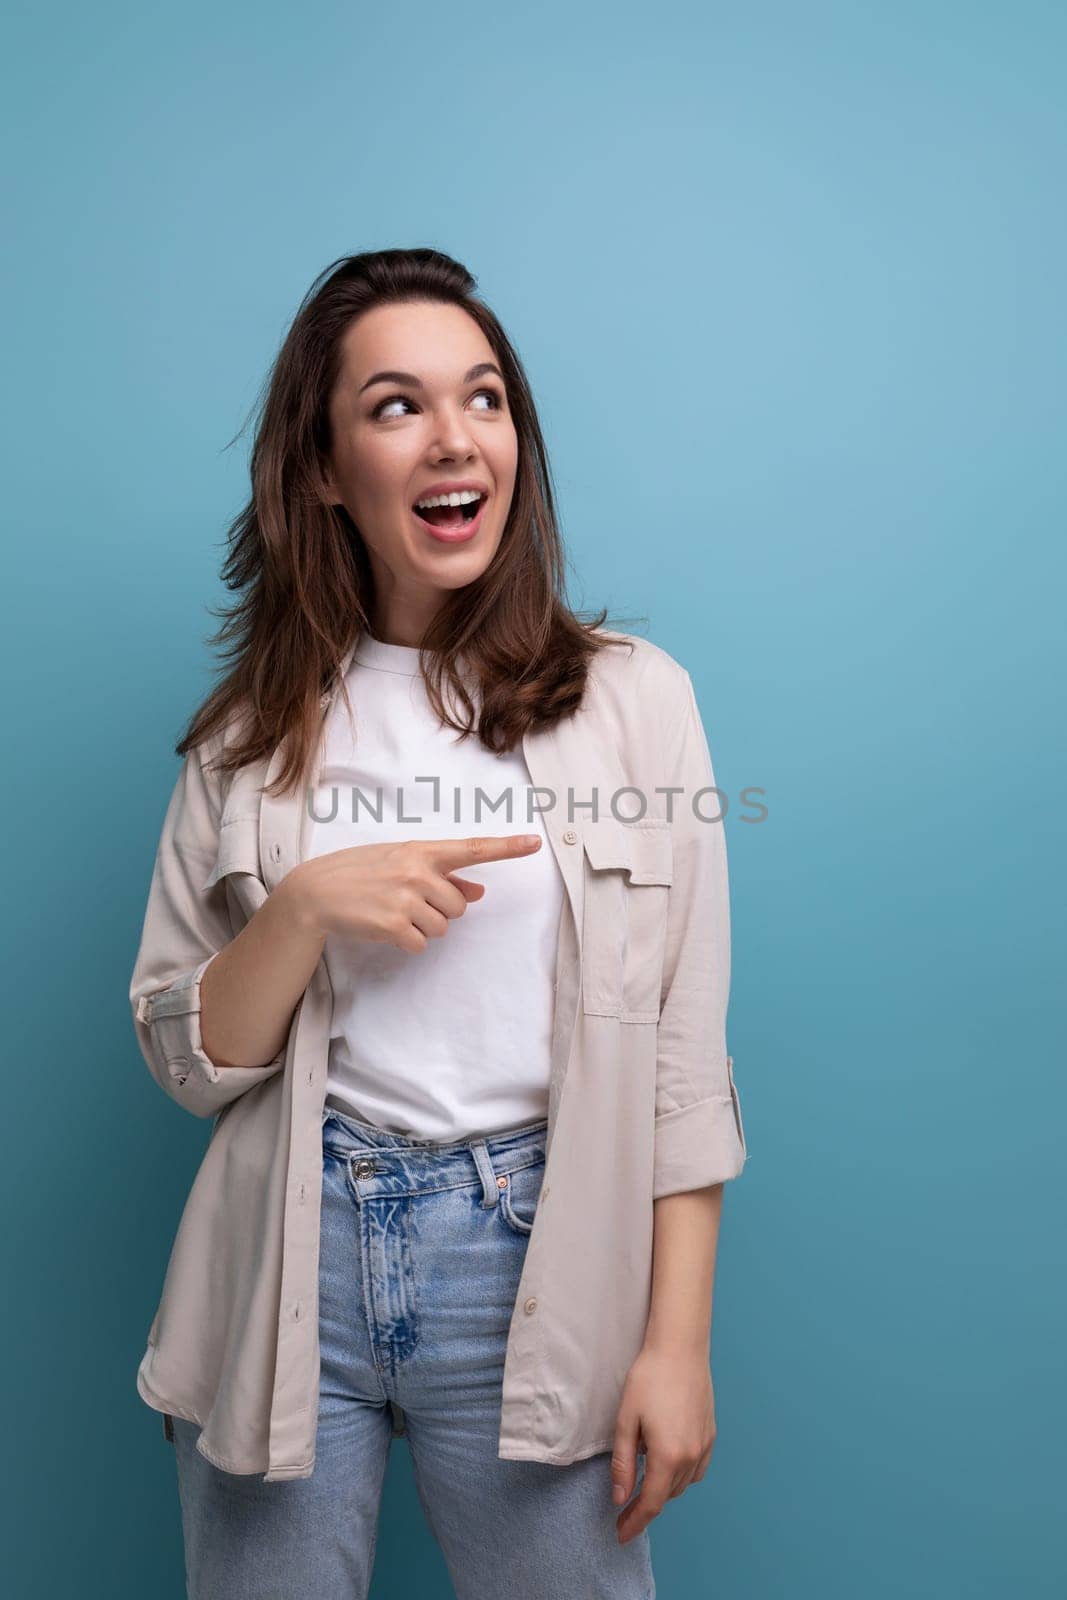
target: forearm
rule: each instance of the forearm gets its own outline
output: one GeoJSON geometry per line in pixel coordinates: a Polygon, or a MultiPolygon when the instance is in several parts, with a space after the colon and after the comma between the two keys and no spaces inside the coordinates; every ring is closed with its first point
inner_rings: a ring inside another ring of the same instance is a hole
{"type": "Polygon", "coordinates": [[[303,921],[291,874],[277,888],[236,937],[209,963],[201,982],[201,1038],[204,1051],[219,1068],[255,1067],[268,1063],[283,1049],[295,1010],[320,959],[325,942],[322,933],[311,930],[303,921]]]}
{"type": "Polygon", "coordinates": [[[654,1200],[653,1272],[650,1309],[644,1345],[681,1356],[698,1352],[710,1358],[710,1342],[714,1276],[724,1185],[720,1183],[704,1188],[669,1194],[654,1200]]]}

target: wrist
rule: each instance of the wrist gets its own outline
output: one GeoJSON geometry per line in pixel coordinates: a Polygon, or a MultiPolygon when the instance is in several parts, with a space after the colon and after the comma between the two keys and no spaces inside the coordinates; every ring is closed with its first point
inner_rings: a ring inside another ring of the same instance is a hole
{"type": "Polygon", "coordinates": [[[304,863],[300,863],[289,872],[276,888],[270,899],[275,903],[277,912],[283,917],[288,927],[299,936],[318,942],[321,946],[325,944],[326,932],[318,924],[314,908],[306,890],[306,878],[303,872],[304,863]]]}
{"type": "Polygon", "coordinates": [[[651,1319],[647,1326],[642,1346],[643,1350],[661,1359],[682,1362],[695,1360],[710,1361],[710,1347],[711,1341],[710,1326],[694,1329],[660,1328],[651,1319]]]}

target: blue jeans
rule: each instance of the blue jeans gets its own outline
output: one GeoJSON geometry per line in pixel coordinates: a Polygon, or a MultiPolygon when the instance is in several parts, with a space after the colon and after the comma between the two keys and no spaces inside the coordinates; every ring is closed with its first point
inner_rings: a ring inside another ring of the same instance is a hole
{"type": "Polygon", "coordinates": [[[323,1176],[319,1281],[320,1391],[315,1470],[311,1478],[266,1483],[260,1475],[225,1474],[196,1451],[197,1424],[173,1418],[189,1600],[367,1600],[374,1558],[380,1497],[392,1436],[402,1426],[424,1515],[445,1557],[457,1600],[482,1600],[502,1592],[511,1600],[655,1600],[648,1531],[620,1546],[611,1494],[610,1452],[563,1466],[500,1459],[497,1454],[502,1376],[511,1315],[544,1171],[547,1124],[543,1121],[480,1140],[442,1144],[390,1134],[327,1106],[323,1113],[323,1176]]]}

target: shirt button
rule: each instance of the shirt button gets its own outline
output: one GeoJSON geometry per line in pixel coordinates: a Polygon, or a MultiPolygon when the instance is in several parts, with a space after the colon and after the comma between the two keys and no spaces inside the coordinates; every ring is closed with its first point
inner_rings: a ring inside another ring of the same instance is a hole
{"type": "Polygon", "coordinates": [[[536,1297],[529,1297],[524,1304],[524,1309],[527,1314],[531,1313],[536,1309],[537,1303],[536,1297]]]}
{"type": "Polygon", "coordinates": [[[577,835],[576,831],[572,829],[568,829],[562,834],[563,841],[568,844],[574,844],[577,840],[577,835]]]}
{"type": "Polygon", "coordinates": [[[542,1200],[547,1198],[550,1191],[548,1185],[544,1185],[541,1191],[541,1198],[542,1200]]]}

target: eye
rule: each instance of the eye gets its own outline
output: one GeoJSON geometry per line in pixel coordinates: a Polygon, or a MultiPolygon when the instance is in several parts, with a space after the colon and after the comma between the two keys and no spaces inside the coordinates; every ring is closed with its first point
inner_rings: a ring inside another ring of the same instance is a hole
{"type": "MultiPolygon", "coordinates": [[[[372,420],[385,420],[386,408],[393,405],[401,405],[410,406],[414,404],[404,395],[392,395],[386,397],[375,406],[371,413],[372,420]]],[[[489,409],[500,411],[503,407],[503,398],[495,388],[484,388],[475,392],[471,399],[475,399],[481,396],[488,396],[493,403],[489,409]]]]}
{"type": "Polygon", "coordinates": [[[397,404],[406,405],[412,404],[403,396],[391,396],[382,400],[378,405],[373,408],[371,415],[373,419],[379,419],[383,417],[385,412],[386,407],[397,404]]]}

